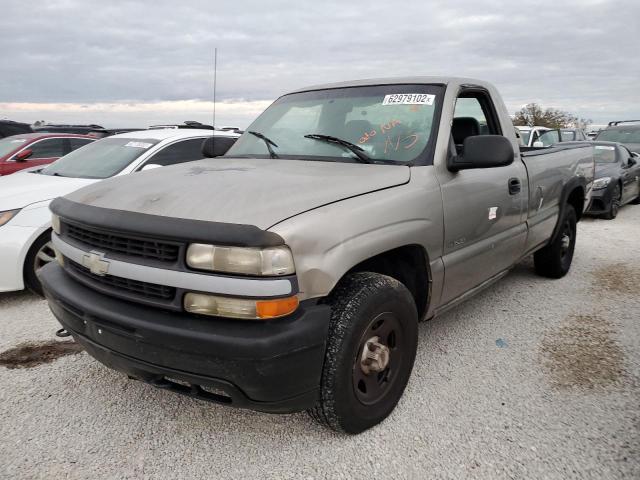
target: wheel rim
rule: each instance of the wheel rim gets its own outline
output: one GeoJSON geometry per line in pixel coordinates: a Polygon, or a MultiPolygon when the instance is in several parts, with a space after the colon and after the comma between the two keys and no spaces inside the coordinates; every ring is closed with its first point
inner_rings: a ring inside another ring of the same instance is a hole
{"type": "Polygon", "coordinates": [[[38,251],[35,256],[34,261],[34,271],[37,271],[45,265],[55,260],[55,252],[53,248],[52,242],[49,241],[42,246],[38,251]]]}
{"type": "Polygon", "coordinates": [[[381,400],[392,387],[402,367],[404,357],[403,350],[405,339],[399,319],[392,312],[386,312],[378,315],[372,320],[360,339],[359,347],[353,363],[353,386],[356,397],[363,405],[371,405],[381,400]]]}
{"type": "Polygon", "coordinates": [[[561,236],[561,243],[560,248],[561,258],[563,259],[567,257],[571,250],[571,246],[573,235],[573,230],[570,223],[567,219],[564,224],[561,236]]]}

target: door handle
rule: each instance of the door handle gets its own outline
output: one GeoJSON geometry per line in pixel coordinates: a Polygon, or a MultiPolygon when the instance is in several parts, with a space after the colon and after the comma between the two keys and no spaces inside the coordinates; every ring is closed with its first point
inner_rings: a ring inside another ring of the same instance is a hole
{"type": "Polygon", "coordinates": [[[521,189],[521,184],[519,179],[517,178],[510,178],[508,182],[509,195],[514,195],[520,193],[521,189]]]}

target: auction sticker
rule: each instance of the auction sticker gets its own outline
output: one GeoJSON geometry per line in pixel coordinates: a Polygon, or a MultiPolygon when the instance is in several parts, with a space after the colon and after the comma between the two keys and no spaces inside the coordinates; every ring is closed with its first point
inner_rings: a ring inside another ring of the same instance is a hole
{"type": "Polygon", "coordinates": [[[131,141],[127,143],[123,146],[138,148],[147,149],[153,145],[152,143],[131,141]]]}
{"type": "Polygon", "coordinates": [[[385,96],[383,100],[382,105],[432,105],[435,99],[435,95],[430,94],[410,93],[405,94],[390,94],[385,96]]]}

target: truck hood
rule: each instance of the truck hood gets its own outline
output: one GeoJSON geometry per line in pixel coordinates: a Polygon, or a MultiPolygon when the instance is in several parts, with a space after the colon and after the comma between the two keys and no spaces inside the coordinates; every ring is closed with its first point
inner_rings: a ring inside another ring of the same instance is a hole
{"type": "Polygon", "coordinates": [[[90,179],[73,178],[52,176],[28,172],[20,172],[9,175],[0,177],[0,211],[10,210],[23,208],[31,204],[55,198],[59,196],[63,196],[79,188],[96,182],[96,180],[90,179]]]}
{"type": "Polygon", "coordinates": [[[214,158],[167,167],[106,180],[68,195],[69,200],[98,207],[171,217],[208,221],[254,225],[264,230],[289,217],[343,199],[407,183],[411,177],[409,166],[271,159],[214,158]]]}

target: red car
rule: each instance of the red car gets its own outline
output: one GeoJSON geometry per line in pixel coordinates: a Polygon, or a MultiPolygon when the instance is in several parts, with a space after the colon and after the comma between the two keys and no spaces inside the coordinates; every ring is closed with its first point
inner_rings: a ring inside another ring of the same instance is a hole
{"type": "Polygon", "coordinates": [[[84,135],[70,134],[36,133],[27,133],[8,137],[0,139],[0,176],[7,175],[26,168],[50,163],[78,148],[96,140],[96,138],[84,135]]]}

